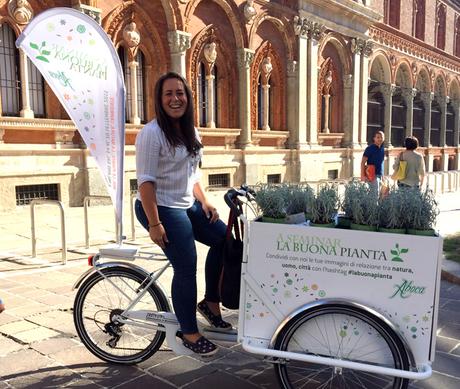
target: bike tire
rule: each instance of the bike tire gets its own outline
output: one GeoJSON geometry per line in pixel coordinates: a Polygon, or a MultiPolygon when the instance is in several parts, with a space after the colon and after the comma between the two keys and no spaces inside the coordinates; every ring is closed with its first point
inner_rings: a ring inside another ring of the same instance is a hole
{"type": "MultiPolygon", "coordinates": [[[[126,324],[117,324],[112,320],[113,314],[120,314],[127,306],[128,301],[132,299],[136,291],[148,282],[145,276],[133,269],[118,267],[101,269],[103,276],[97,272],[90,276],[80,287],[75,298],[73,315],[77,333],[83,343],[89,351],[99,358],[110,363],[130,365],[144,361],[158,351],[165,338],[165,332],[151,328],[143,328],[126,324]],[[110,281],[116,284],[123,292],[113,286],[110,281]]],[[[170,311],[166,296],[154,283],[134,308],[155,311],[170,311]]]]}
{"type": "MultiPolygon", "coordinates": [[[[402,341],[390,326],[382,320],[364,309],[342,304],[328,304],[300,313],[289,322],[280,332],[275,343],[275,349],[372,364],[404,370],[409,370],[409,358],[405,347],[402,341]]],[[[383,388],[406,389],[410,380],[401,378],[354,370],[292,360],[281,360],[274,366],[280,386],[285,389],[308,388],[321,388],[325,387],[333,389],[352,388],[383,388]]]]}

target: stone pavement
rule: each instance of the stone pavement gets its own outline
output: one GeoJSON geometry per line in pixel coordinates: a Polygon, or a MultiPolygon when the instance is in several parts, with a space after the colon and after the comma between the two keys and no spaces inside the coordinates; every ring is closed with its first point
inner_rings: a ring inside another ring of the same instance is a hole
{"type": "MultiPolygon", "coordinates": [[[[262,358],[243,352],[239,345],[224,344],[215,358],[208,361],[186,356],[176,356],[165,346],[150,359],[136,366],[123,367],[106,364],[91,355],[78,340],[73,324],[72,309],[75,292],[70,287],[87,268],[86,256],[114,238],[113,211],[110,206],[96,206],[89,209],[91,248],[86,251],[84,244],[83,208],[66,208],[66,227],[68,252],[68,264],[62,267],[59,247],[60,231],[58,210],[48,206],[38,206],[37,211],[37,246],[38,258],[31,258],[31,237],[29,208],[24,208],[10,214],[0,215],[0,295],[5,301],[7,310],[0,315],[0,388],[54,388],[58,387],[107,388],[134,388],[151,386],[158,389],[167,388],[278,388],[272,366],[262,361],[262,358]]],[[[428,380],[412,383],[411,388],[441,388],[452,389],[460,387],[460,286],[450,282],[442,281],[436,355],[433,376],[428,380]]],[[[440,199],[441,211],[438,227],[443,235],[460,231],[460,203],[458,194],[446,194],[440,199]]],[[[151,249],[146,233],[136,226],[136,240],[126,242],[151,249]]],[[[459,264],[444,261],[443,268],[448,274],[460,276],[459,264]]],[[[221,200],[221,193],[210,193],[225,220],[226,209],[221,200]]],[[[203,293],[203,262],[199,263],[199,296],[203,293]]],[[[129,205],[125,210],[125,230],[130,238],[129,211],[129,205]]],[[[236,312],[226,310],[223,315],[236,324],[236,312]]],[[[138,265],[151,269],[157,266],[151,261],[138,261],[138,265]]],[[[170,284],[171,271],[168,271],[161,283],[166,286],[170,284]]],[[[197,248],[202,260],[205,250],[201,245],[197,248]]]]}

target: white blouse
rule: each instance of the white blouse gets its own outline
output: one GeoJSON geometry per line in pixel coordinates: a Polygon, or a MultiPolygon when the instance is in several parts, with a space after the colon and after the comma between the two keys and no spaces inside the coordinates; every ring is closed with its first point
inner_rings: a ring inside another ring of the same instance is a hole
{"type": "MultiPolygon", "coordinates": [[[[154,182],[156,185],[156,197],[158,205],[175,208],[188,208],[192,206],[194,201],[193,190],[195,183],[199,181],[201,175],[198,166],[202,156],[202,148],[197,156],[190,155],[185,146],[179,146],[175,148],[170,146],[163,132],[155,119],[144,126],[137,136],[135,145],[136,149],[136,169],[138,188],[145,182],[154,182]]],[[[197,129],[195,129],[197,139],[200,140],[197,129]]],[[[138,192],[138,200],[140,196],[138,192]]]]}

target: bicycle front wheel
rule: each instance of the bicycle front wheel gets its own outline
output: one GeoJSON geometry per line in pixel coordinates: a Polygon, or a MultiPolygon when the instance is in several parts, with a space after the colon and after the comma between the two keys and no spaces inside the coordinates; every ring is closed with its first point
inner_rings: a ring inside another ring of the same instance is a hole
{"type": "MultiPolygon", "coordinates": [[[[331,304],[318,307],[300,314],[289,323],[280,333],[275,344],[275,348],[280,350],[363,363],[404,370],[409,370],[409,360],[404,346],[400,339],[386,323],[366,310],[351,306],[338,304],[331,304]]],[[[349,369],[292,360],[281,360],[275,367],[280,386],[287,389],[304,388],[329,388],[333,389],[344,388],[385,388],[402,389],[408,387],[408,380],[401,378],[349,369]]]]}
{"type": "MultiPolygon", "coordinates": [[[[74,321],[78,335],[85,346],[97,357],[108,362],[122,364],[135,364],[147,359],[157,351],[165,339],[165,332],[157,330],[153,327],[143,327],[134,323],[117,323],[114,319],[115,315],[120,315],[149,281],[135,270],[117,267],[102,269],[103,276],[96,272],[86,280],[79,289],[76,296],[74,306],[74,321]]],[[[169,311],[169,306],[165,296],[156,286],[152,285],[132,310],[169,311]]]]}

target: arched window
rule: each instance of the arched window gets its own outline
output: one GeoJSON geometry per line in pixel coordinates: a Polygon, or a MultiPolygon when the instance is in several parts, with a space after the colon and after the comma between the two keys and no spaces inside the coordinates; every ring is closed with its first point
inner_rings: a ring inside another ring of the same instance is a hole
{"type": "Polygon", "coordinates": [[[407,108],[404,100],[402,97],[400,90],[392,96],[392,105],[391,138],[391,144],[396,147],[401,147],[404,145],[405,131],[405,126],[406,112],[407,108]]]}
{"type": "Polygon", "coordinates": [[[206,74],[205,67],[204,63],[200,63],[198,74],[197,86],[198,98],[198,107],[199,123],[200,127],[206,127],[206,117],[207,119],[206,110],[207,93],[206,82],[206,74]]]}
{"type": "Polygon", "coordinates": [[[385,8],[384,13],[385,11],[384,19],[385,17],[385,23],[397,29],[401,28],[400,27],[400,6],[401,0],[385,0],[385,8]]]}
{"type": "Polygon", "coordinates": [[[441,118],[441,109],[438,102],[434,99],[431,106],[431,122],[430,139],[430,143],[432,146],[439,147],[440,145],[441,118]]]}
{"type": "Polygon", "coordinates": [[[445,48],[446,23],[446,6],[440,2],[437,7],[436,15],[435,36],[436,40],[435,44],[438,49],[444,50],[445,48]]]}
{"type": "Polygon", "coordinates": [[[128,54],[126,49],[122,45],[118,49],[118,53],[123,71],[126,91],[125,106],[126,116],[125,121],[128,123],[132,115],[132,107],[131,84],[131,73],[128,65],[129,63],[128,54]]]}
{"type": "Polygon", "coordinates": [[[413,135],[418,139],[420,147],[424,145],[424,134],[425,106],[421,97],[421,93],[419,91],[414,99],[413,106],[413,135]]]}
{"type": "Polygon", "coordinates": [[[453,106],[451,102],[450,101],[447,105],[446,116],[446,145],[449,146],[454,146],[454,140],[455,112],[453,106]]]}
{"type": "Polygon", "coordinates": [[[421,40],[424,40],[425,34],[425,0],[414,0],[413,7],[413,36],[421,40]]]}
{"type": "Polygon", "coordinates": [[[30,94],[30,104],[31,108],[34,113],[34,117],[39,118],[43,118],[46,116],[45,103],[44,80],[41,74],[34,64],[27,58],[28,64],[28,68],[29,84],[28,86],[30,94]]]}
{"type": "Polygon", "coordinates": [[[378,81],[372,81],[368,89],[367,122],[367,133],[366,137],[369,144],[373,144],[373,137],[376,131],[382,130],[384,127],[384,98],[382,94],[378,89],[379,83],[378,81]]]}
{"type": "Polygon", "coordinates": [[[19,74],[19,53],[15,46],[15,36],[13,31],[7,23],[0,25],[0,83],[1,91],[2,113],[3,116],[18,116],[21,108],[20,77],[19,74]]]}
{"type": "Polygon", "coordinates": [[[460,15],[456,15],[455,29],[454,46],[454,55],[458,57],[460,57],[460,15]]]}

